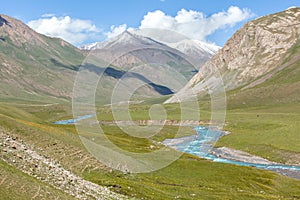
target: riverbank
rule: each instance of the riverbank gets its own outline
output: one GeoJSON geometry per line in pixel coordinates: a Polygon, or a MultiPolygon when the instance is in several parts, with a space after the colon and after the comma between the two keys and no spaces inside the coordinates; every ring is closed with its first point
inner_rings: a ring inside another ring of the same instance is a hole
{"type": "MultiPolygon", "coordinates": [[[[258,156],[252,155],[246,152],[226,147],[222,147],[218,148],[212,148],[210,152],[214,155],[219,158],[236,161],[239,162],[249,163],[267,165],[282,165],[279,163],[273,162],[258,156]]],[[[270,168],[269,170],[273,171],[292,178],[299,179],[300,181],[300,171],[298,171],[290,169],[286,169],[274,168],[275,169],[270,168]]]]}
{"type": "Polygon", "coordinates": [[[242,151],[229,148],[225,147],[215,148],[213,146],[222,136],[230,134],[229,132],[224,132],[214,127],[213,128],[202,126],[196,126],[194,130],[198,133],[196,135],[187,137],[170,139],[166,139],[163,143],[164,145],[169,146],[185,153],[193,154],[194,155],[217,162],[232,164],[243,166],[254,167],[261,169],[272,171],[279,173],[283,175],[298,179],[300,179],[300,166],[296,165],[286,165],[270,161],[261,157],[252,155],[248,153],[242,151]]]}

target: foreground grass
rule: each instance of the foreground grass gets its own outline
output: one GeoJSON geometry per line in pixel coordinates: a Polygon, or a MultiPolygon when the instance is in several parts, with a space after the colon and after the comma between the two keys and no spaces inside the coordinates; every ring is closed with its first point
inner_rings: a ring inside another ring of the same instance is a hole
{"type": "MultiPolygon", "coordinates": [[[[167,167],[151,173],[141,174],[126,174],[107,168],[91,157],[82,144],[73,125],[62,126],[51,124],[56,119],[63,119],[71,116],[70,106],[64,105],[41,106],[39,105],[21,105],[1,104],[0,108],[1,112],[1,128],[9,130],[27,143],[31,144],[42,154],[48,156],[57,160],[66,168],[90,181],[110,187],[114,191],[142,199],[172,199],[176,198],[181,199],[295,199],[300,198],[300,181],[281,176],[272,172],[251,168],[219,163],[215,163],[189,155],[185,154],[179,159],[167,167]]],[[[165,139],[174,137],[178,127],[166,127],[158,134],[149,139],[130,137],[115,126],[103,126],[102,128],[109,139],[125,150],[139,153],[150,151],[149,146],[165,139]]],[[[245,118],[241,117],[238,110],[229,111],[229,125],[227,128],[233,131],[238,130],[238,124],[230,124],[238,119],[247,123],[242,125],[241,130],[256,123],[257,115],[257,109],[253,108],[244,113],[245,118]]],[[[173,111],[173,116],[177,117],[176,105],[168,105],[169,109],[173,111]]],[[[20,184],[26,184],[26,178],[21,178],[26,175],[21,175],[15,179],[20,180],[20,184]]],[[[192,128],[186,128],[184,134],[189,135],[193,133],[192,128]]],[[[136,114],[142,108],[146,112],[145,106],[136,106],[136,114]]],[[[267,117],[260,122],[270,123],[273,121],[267,117]]],[[[260,108],[260,116],[268,111],[260,108]]],[[[268,125],[269,129],[280,127],[277,125],[268,125]]],[[[257,130],[264,129],[263,125],[257,126],[257,130]]],[[[6,189],[0,185],[1,191],[6,189]]],[[[267,137],[261,143],[267,142],[267,137]]],[[[245,141],[250,141],[245,137],[245,141]]],[[[7,195],[11,195],[9,190],[7,195]]],[[[290,151],[292,147],[287,149],[290,151]]],[[[296,109],[289,107],[292,110],[296,109]]]]}
{"type": "Polygon", "coordinates": [[[299,198],[299,181],[294,180],[272,173],[247,167],[240,167],[232,165],[226,165],[219,163],[209,162],[193,156],[187,155],[183,155],[181,158],[166,168],[152,173],[142,174],[132,174],[126,175],[115,173],[105,173],[92,171],[84,173],[85,178],[99,184],[113,187],[117,191],[140,198],[151,199],[241,199],[269,199],[292,198],[299,198]]]}
{"type": "Polygon", "coordinates": [[[4,200],[15,199],[25,200],[32,199],[76,199],[73,197],[68,195],[63,192],[48,185],[28,175],[21,172],[15,168],[7,164],[0,159],[0,199],[6,199],[4,200]]]}

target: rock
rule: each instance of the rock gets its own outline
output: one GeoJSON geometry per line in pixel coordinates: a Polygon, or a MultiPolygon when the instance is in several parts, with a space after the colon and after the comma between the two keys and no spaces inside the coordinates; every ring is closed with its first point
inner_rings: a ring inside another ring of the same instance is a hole
{"type": "Polygon", "coordinates": [[[16,157],[20,158],[18,159],[23,159],[23,156],[21,154],[17,154],[16,157]]]}
{"type": "Polygon", "coordinates": [[[283,12],[259,18],[248,23],[235,33],[226,43],[224,47],[220,50],[207,62],[202,66],[199,71],[188,83],[183,89],[174,96],[166,101],[166,103],[171,103],[183,101],[195,96],[195,92],[200,93],[206,90],[208,83],[214,83],[209,86],[209,90],[223,89],[223,83],[226,87],[226,90],[234,89],[248,83],[243,89],[249,88],[261,83],[271,77],[284,66],[281,66],[282,60],[286,58],[288,51],[297,43],[300,32],[300,8],[294,8],[283,12]],[[221,78],[220,84],[215,84],[221,78]],[[217,76],[220,72],[220,77],[217,76]]]}

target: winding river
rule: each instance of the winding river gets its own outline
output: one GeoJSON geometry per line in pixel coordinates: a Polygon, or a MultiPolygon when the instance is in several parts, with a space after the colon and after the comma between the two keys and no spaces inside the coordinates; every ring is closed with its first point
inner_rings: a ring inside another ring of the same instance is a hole
{"type": "Polygon", "coordinates": [[[219,157],[211,153],[210,149],[213,149],[213,144],[221,137],[227,133],[214,129],[204,126],[196,126],[195,129],[197,133],[196,135],[187,137],[171,139],[167,139],[162,143],[171,147],[183,152],[191,154],[207,159],[217,162],[232,164],[243,166],[250,166],[262,169],[276,171],[276,169],[283,170],[291,170],[300,171],[300,166],[296,166],[280,164],[262,164],[233,160],[219,157]]]}
{"type": "MultiPolygon", "coordinates": [[[[264,164],[258,163],[246,162],[230,159],[219,157],[210,152],[213,148],[213,144],[219,140],[222,136],[226,134],[225,132],[210,127],[204,126],[196,126],[195,128],[196,134],[192,136],[170,139],[166,139],[163,144],[171,147],[177,150],[182,152],[192,154],[216,162],[224,163],[233,164],[241,166],[250,166],[262,169],[270,170],[274,171],[283,170],[290,170],[300,172],[300,166],[296,166],[280,164],[264,164]]],[[[65,125],[71,124],[75,124],[80,121],[86,119],[94,117],[96,115],[85,115],[79,117],[75,119],[71,119],[54,122],[54,124],[65,125]]]]}

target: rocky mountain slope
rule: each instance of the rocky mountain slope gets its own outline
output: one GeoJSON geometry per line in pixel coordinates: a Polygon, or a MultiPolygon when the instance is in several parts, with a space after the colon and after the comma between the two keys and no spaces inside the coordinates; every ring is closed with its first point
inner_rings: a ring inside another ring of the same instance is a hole
{"type": "Polygon", "coordinates": [[[219,88],[224,86],[227,91],[237,88],[244,90],[254,87],[263,83],[299,60],[299,54],[297,54],[300,30],[300,8],[291,8],[283,12],[259,18],[246,24],[232,36],[220,51],[200,69],[199,73],[192,78],[189,82],[176,96],[176,98],[171,98],[166,102],[175,102],[178,97],[180,101],[187,99],[190,94],[195,94],[204,93],[209,89],[215,91],[219,88]],[[218,84],[213,84],[213,79],[217,77],[219,73],[222,79],[222,83],[218,84]]]}

